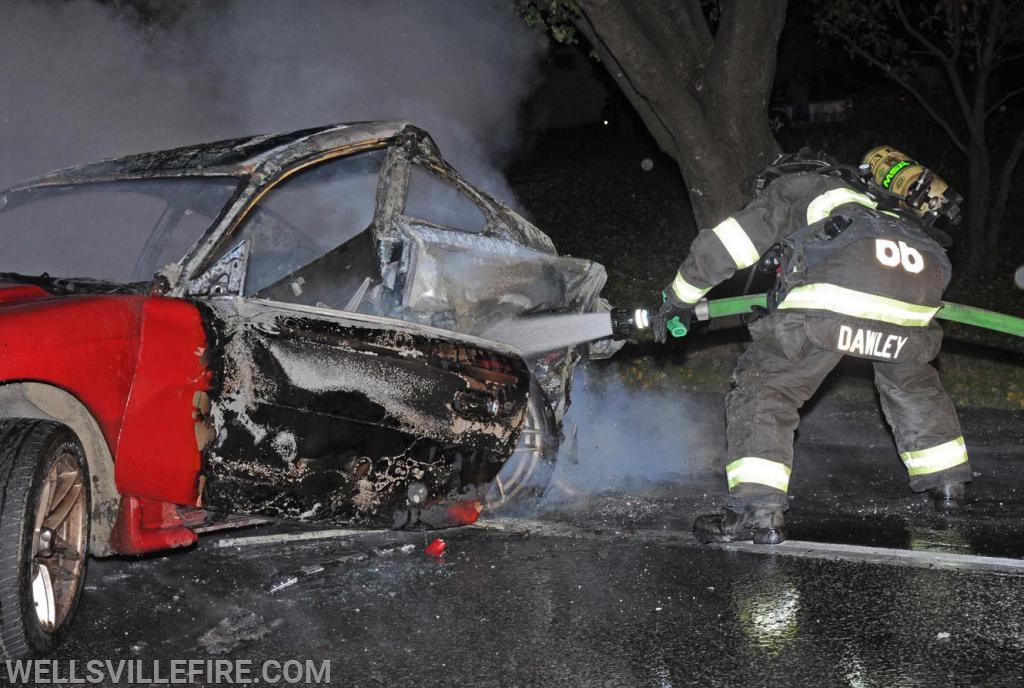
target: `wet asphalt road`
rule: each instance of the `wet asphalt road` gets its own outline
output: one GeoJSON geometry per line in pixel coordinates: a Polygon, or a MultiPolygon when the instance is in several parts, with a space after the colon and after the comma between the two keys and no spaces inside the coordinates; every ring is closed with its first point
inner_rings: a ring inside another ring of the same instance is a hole
{"type": "MultiPolygon", "coordinates": [[[[195,550],[145,559],[93,561],[78,619],[56,658],[65,659],[331,659],[332,685],[364,686],[1024,686],[1024,567],[985,572],[971,566],[947,569],[918,561],[898,563],[841,560],[827,550],[807,559],[770,548],[742,551],[696,545],[688,534],[693,515],[714,507],[724,492],[714,462],[716,398],[695,399],[710,433],[622,459],[621,428],[610,422],[604,436],[583,422],[609,399],[582,386],[578,399],[579,454],[559,467],[550,498],[539,511],[439,534],[386,532],[302,542],[253,545],[249,537],[290,531],[282,526],[206,536],[195,550]],[[438,534],[448,543],[441,558],[427,556],[423,547],[438,534]],[[687,467],[674,473],[657,464],[678,465],[681,452],[687,467]],[[295,583],[274,592],[272,587],[291,578],[295,583]]],[[[1021,477],[1024,414],[963,413],[975,474],[972,513],[955,517],[937,517],[921,495],[910,495],[886,432],[873,407],[814,407],[801,429],[789,522],[791,539],[965,555],[1024,558],[1024,481],[1021,477]]],[[[618,422],[643,433],[652,409],[618,397],[618,422]]]]}
{"type": "Polygon", "coordinates": [[[1015,686],[1024,682],[1024,580],[1019,575],[939,570],[739,552],[697,546],[684,536],[669,530],[623,530],[563,525],[556,534],[525,526],[511,532],[475,528],[446,533],[447,550],[439,560],[425,555],[423,535],[392,534],[285,545],[200,550],[141,562],[101,562],[90,571],[90,586],[72,635],[58,656],[83,660],[98,657],[153,659],[224,657],[251,659],[331,658],[331,681],[344,686],[1015,686]],[[272,595],[265,586],[294,571],[300,581],[272,595]],[[296,569],[316,563],[324,571],[305,576],[296,569]],[[227,630],[224,619],[232,620],[241,630],[227,630]]]}

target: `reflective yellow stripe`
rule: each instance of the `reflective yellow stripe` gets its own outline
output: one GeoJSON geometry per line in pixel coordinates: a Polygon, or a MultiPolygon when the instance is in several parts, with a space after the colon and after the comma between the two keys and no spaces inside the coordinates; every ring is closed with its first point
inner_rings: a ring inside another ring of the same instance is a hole
{"type": "Polygon", "coordinates": [[[755,483],[775,488],[783,492],[787,492],[791,469],[785,465],[781,463],[757,457],[744,457],[729,463],[726,467],[727,482],[730,490],[740,483],[755,483]]]}
{"type": "Polygon", "coordinates": [[[797,287],[790,291],[779,305],[778,309],[800,309],[825,310],[845,315],[905,326],[927,326],[939,307],[922,306],[885,297],[857,291],[825,283],[819,283],[797,287]]]}
{"type": "Polygon", "coordinates": [[[825,192],[812,200],[807,209],[807,224],[812,224],[829,216],[836,207],[848,203],[854,203],[874,209],[878,203],[866,195],[847,188],[840,188],[825,192]]]}
{"type": "Polygon", "coordinates": [[[686,303],[697,303],[711,288],[699,288],[690,284],[678,272],[672,284],[672,290],[677,298],[686,303]]]}
{"type": "Polygon", "coordinates": [[[963,437],[961,436],[948,442],[926,449],[904,452],[900,454],[910,476],[929,474],[944,470],[967,462],[968,458],[963,437]]]}
{"type": "Polygon", "coordinates": [[[735,219],[729,217],[712,229],[730,255],[738,269],[746,268],[756,263],[761,256],[746,233],[735,219]]]}

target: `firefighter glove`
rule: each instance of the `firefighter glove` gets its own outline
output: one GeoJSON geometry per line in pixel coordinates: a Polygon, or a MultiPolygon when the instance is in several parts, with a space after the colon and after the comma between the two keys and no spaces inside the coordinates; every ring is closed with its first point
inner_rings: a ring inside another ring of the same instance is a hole
{"type": "Polygon", "coordinates": [[[676,338],[685,336],[689,329],[695,304],[688,304],[678,299],[670,288],[661,293],[661,303],[653,319],[652,332],[656,342],[661,343],[666,342],[669,334],[676,338]]]}

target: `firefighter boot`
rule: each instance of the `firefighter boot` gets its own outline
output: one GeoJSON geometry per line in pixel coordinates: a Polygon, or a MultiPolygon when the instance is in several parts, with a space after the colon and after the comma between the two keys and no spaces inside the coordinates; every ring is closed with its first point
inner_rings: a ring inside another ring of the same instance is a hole
{"type": "Polygon", "coordinates": [[[935,510],[941,513],[950,514],[960,513],[964,510],[965,500],[965,485],[961,482],[948,482],[938,487],[930,488],[928,492],[934,503],[935,510]]]}
{"type": "Polygon", "coordinates": [[[693,527],[693,532],[698,541],[702,543],[750,540],[757,544],[779,544],[785,540],[786,534],[783,513],[780,511],[749,505],[741,512],[725,506],[721,513],[701,515],[696,518],[693,527]]]}

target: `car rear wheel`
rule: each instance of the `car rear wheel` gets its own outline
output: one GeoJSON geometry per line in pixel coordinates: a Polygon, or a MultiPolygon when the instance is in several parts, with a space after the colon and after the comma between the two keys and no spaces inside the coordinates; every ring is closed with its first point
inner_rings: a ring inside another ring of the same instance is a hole
{"type": "Polygon", "coordinates": [[[518,506],[540,497],[550,481],[554,469],[558,443],[551,412],[538,388],[534,387],[531,393],[517,447],[490,485],[483,501],[484,509],[491,511],[518,506]]]}
{"type": "Polygon", "coordinates": [[[88,470],[83,449],[75,434],[65,426],[54,422],[28,419],[0,419],[0,606],[0,656],[10,659],[45,653],[53,649],[70,625],[77,607],[85,578],[91,507],[88,470]]]}

